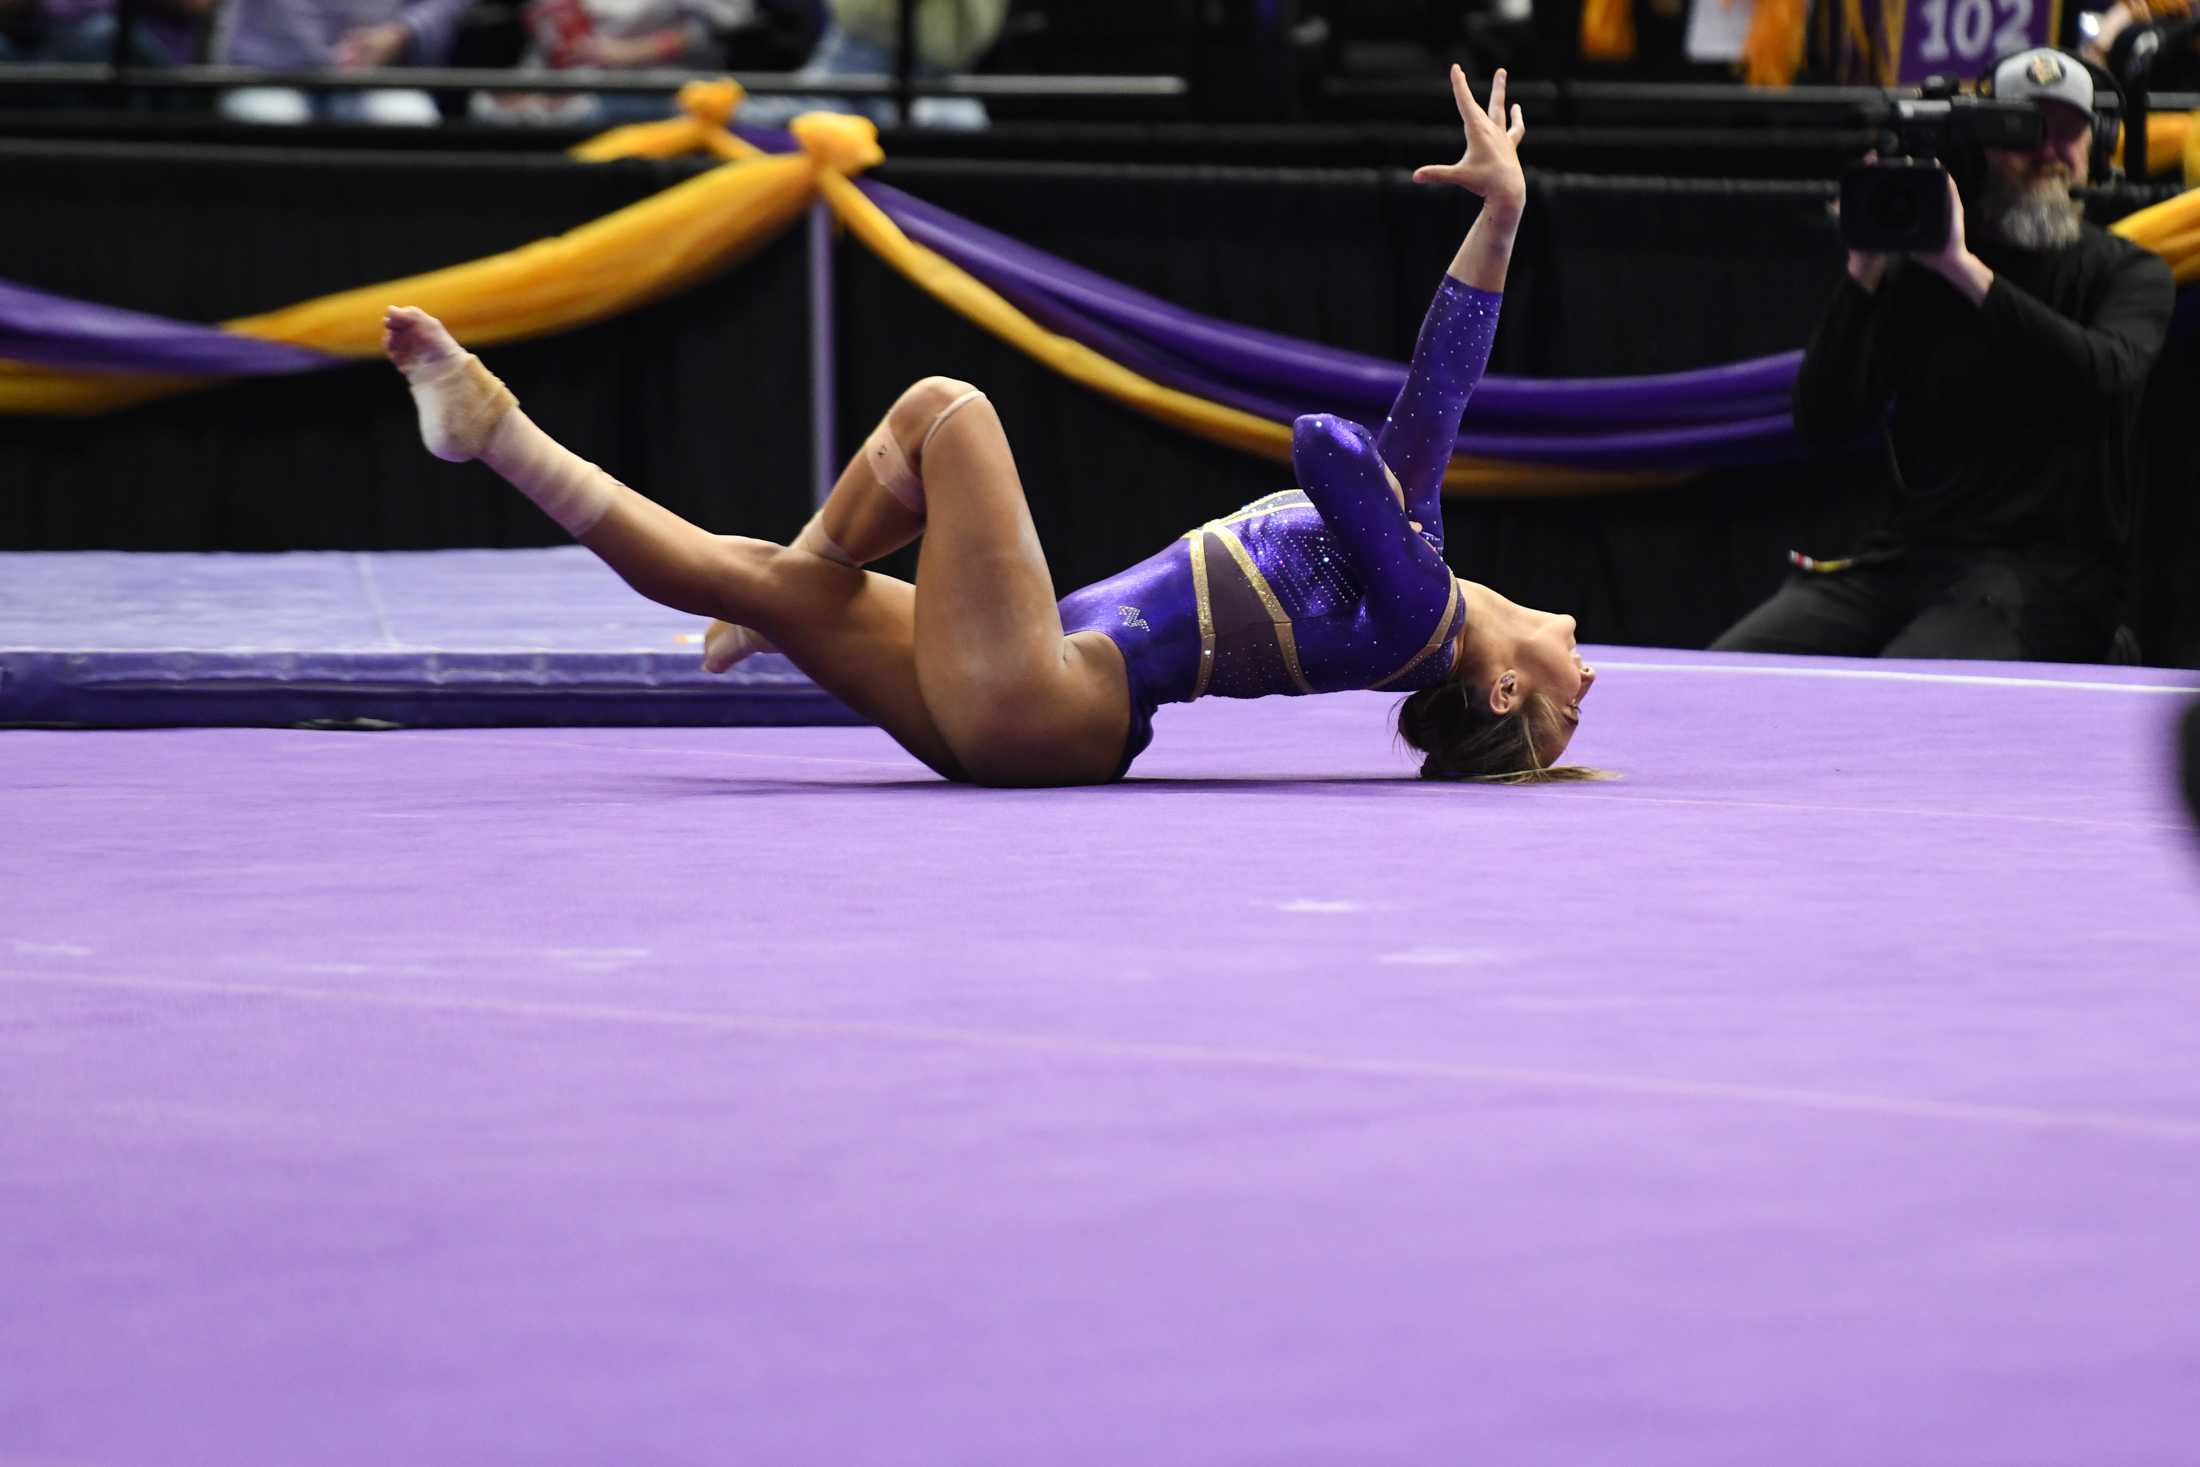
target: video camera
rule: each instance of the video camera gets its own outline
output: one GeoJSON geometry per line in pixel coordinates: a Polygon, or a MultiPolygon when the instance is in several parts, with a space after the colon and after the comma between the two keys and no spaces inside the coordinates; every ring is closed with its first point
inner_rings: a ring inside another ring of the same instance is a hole
{"type": "Polygon", "coordinates": [[[1935,76],[1926,82],[1920,99],[1894,101],[1884,121],[1879,160],[1849,168],[1840,181],[1840,223],[1843,242],[1851,250],[1890,253],[1937,251],[1945,245],[1951,225],[1946,181],[1953,163],[1967,185],[1978,167],[1980,148],[2030,151],[2040,146],[2045,122],[2036,101],[1999,102],[1958,93],[1955,79],[1935,76]]]}

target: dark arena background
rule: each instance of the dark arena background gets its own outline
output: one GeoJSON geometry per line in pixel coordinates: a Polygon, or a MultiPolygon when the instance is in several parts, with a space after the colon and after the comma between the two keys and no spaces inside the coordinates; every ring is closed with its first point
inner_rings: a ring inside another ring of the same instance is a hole
{"type": "Polygon", "coordinates": [[[1967,52],[1966,2],[1894,18],[1817,4],[1380,0],[944,0],[876,5],[481,0],[375,64],[281,62],[238,48],[268,16],[337,14],[334,0],[0,1],[0,1467],[416,1463],[2200,1464],[2200,210],[2200,32],[2182,4],[2050,11],[1967,52]],[[1524,108],[1527,200],[1490,361],[1442,508],[1455,573],[1573,617],[1600,682],[1568,757],[1618,778],[1520,786],[1419,781],[1386,692],[1164,706],[1151,750],[1114,784],[1011,791],[943,781],[776,654],[704,675],[701,620],[646,602],[488,470],[429,457],[406,388],[375,347],[382,306],[431,302],[559,441],[708,531],[788,542],[903,388],[935,373],[983,387],[1007,431],[1056,588],[1082,587],[1292,481],[1279,453],[1233,439],[1317,409],[1380,420],[1303,382],[1402,365],[1477,201],[1410,175],[1460,155],[1449,62],[1524,108]],[[1791,431],[1786,383],[1844,273],[1837,181],[1920,93],[1933,44],[1964,80],[2034,42],[2087,52],[2120,109],[2123,168],[2084,191],[2086,216],[2168,259],[2179,291],[2111,507],[2128,586],[2096,654],[2058,664],[1706,652],[1809,557],[1856,548],[1903,492],[1880,440],[1807,448],[1791,431]],[[796,117],[876,114],[878,157],[831,140],[796,117]],[[412,125],[351,115],[371,90],[419,99],[412,125]],[[244,120],[252,90],[295,97],[296,124],[244,120]],[[717,188],[732,202],[692,231],[665,211],[717,188]],[[931,10],[980,39],[927,61],[931,10]],[[577,33],[664,46],[557,58],[577,33]],[[703,263],[649,286],[632,275],[689,250],[703,263]]]}

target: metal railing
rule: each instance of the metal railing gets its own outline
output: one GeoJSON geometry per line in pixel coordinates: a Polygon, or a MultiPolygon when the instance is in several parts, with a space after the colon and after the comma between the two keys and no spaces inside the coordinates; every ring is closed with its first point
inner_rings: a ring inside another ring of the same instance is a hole
{"type": "Polygon", "coordinates": [[[648,93],[674,91],[699,76],[730,76],[751,94],[913,98],[946,95],[992,98],[1069,99],[1171,99],[1186,96],[1190,85],[1184,77],[1161,75],[1124,76],[956,74],[928,78],[873,74],[810,76],[789,72],[602,69],[522,70],[511,68],[405,67],[287,71],[216,65],[15,63],[0,67],[0,90],[65,88],[194,91],[273,86],[320,92],[394,88],[554,92],[648,93]]]}

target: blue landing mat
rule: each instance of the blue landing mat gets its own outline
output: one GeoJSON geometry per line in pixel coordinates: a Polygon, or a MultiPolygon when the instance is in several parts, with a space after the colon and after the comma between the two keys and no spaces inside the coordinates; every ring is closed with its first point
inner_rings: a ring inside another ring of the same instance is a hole
{"type": "Polygon", "coordinates": [[[701,622],[644,601],[584,549],[272,554],[0,553],[0,725],[182,726],[333,724],[410,726],[727,725],[850,724],[862,721],[777,655],[758,656],[720,678],[699,671],[701,622]]]}

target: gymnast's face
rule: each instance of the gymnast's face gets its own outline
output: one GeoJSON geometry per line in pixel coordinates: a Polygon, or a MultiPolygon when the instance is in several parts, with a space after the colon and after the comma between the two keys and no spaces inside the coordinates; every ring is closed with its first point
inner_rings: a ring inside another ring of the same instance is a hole
{"type": "MultiPolygon", "coordinates": [[[[1551,711],[1535,730],[1536,751],[1546,764],[1556,763],[1563,755],[1581,719],[1581,707],[1596,679],[1595,670],[1582,662],[1575,643],[1575,618],[1521,608],[1521,630],[1507,674],[1513,678],[1511,693],[1514,704],[1540,693],[1551,711]]],[[[1504,692],[1502,674],[1499,691],[1504,692]]]]}

